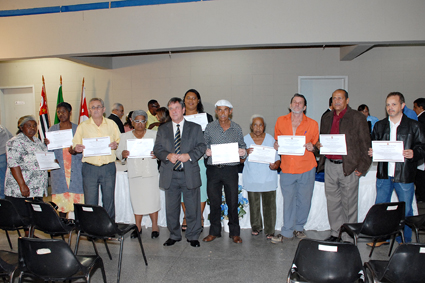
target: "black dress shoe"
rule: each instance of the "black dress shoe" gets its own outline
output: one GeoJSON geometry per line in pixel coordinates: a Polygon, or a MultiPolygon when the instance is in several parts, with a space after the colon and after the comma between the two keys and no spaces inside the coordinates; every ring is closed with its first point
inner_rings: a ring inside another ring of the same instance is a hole
{"type": "Polygon", "coordinates": [[[171,246],[175,244],[177,242],[181,240],[174,240],[170,238],[162,245],[167,246],[171,246]]]}
{"type": "Polygon", "coordinates": [[[152,239],[160,237],[159,236],[159,231],[152,231],[151,236],[152,239]]]}
{"type": "Polygon", "coordinates": [[[334,242],[338,242],[339,241],[338,237],[332,236],[331,236],[327,238],[323,241],[334,242]]]}
{"type": "Polygon", "coordinates": [[[200,247],[200,242],[197,240],[188,240],[187,238],[187,242],[189,242],[192,247],[200,247]]]}
{"type": "MultiPolygon", "coordinates": [[[[134,239],[132,238],[137,238],[138,237],[137,234],[137,230],[136,229],[138,228],[134,229],[134,230],[131,234],[131,238],[134,239]]],[[[138,232],[141,234],[142,234],[142,231],[138,232]]]]}

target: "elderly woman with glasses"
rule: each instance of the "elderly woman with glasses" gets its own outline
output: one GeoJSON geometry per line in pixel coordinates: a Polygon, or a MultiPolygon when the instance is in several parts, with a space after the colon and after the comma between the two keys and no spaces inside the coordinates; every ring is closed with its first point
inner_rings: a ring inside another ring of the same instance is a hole
{"type": "MultiPolygon", "coordinates": [[[[152,232],[151,237],[156,239],[159,235],[158,220],[158,212],[161,208],[160,201],[160,194],[158,177],[157,162],[155,157],[152,152],[150,158],[128,158],[131,153],[131,149],[127,147],[127,141],[135,139],[152,139],[154,144],[157,131],[146,129],[147,119],[147,113],[142,110],[137,110],[132,113],[132,120],[133,130],[122,134],[121,139],[116,154],[117,158],[121,160],[127,159],[127,163],[129,183],[131,202],[135,216],[135,220],[137,227],[141,234],[141,224],[143,215],[149,214],[152,222],[152,232]]],[[[137,231],[134,231],[131,236],[133,238],[137,237],[137,231]]]]}
{"type": "Polygon", "coordinates": [[[243,177],[244,190],[248,191],[248,196],[250,207],[250,218],[252,233],[253,236],[257,236],[262,231],[263,225],[260,208],[261,207],[260,200],[262,203],[265,235],[269,240],[274,236],[276,220],[276,188],[278,187],[277,180],[277,170],[281,164],[276,151],[275,162],[267,164],[251,162],[249,156],[253,151],[252,145],[256,145],[273,147],[275,142],[275,138],[265,132],[265,124],[264,117],[260,115],[252,115],[250,125],[251,133],[244,137],[244,141],[249,148],[247,148],[248,157],[241,160],[244,162],[243,177]]]}

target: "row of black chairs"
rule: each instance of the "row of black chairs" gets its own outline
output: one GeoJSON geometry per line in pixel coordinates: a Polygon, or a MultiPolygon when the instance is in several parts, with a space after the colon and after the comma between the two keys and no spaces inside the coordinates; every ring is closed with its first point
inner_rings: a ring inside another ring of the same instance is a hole
{"type": "MultiPolygon", "coordinates": [[[[19,229],[28,228],[30,237],[34,236],[34,230],[39,230],[50,235],[52,239],[56,236],[61,236],[64,241],[64,235],[69,235],[68,244],[71,245],[72,231],[77,231],[77,240],[73,254],[77,255],[79,242],[81,236],[85,236],[92,242],[96,255],[100,256],[94,242],[99,239],[104,242],[109,258],[113,259],[107,244],[107,240],[118,240],[120,243],[120,248],[118,264],[117,281],[119,283],[121,270],[124,239],[124,236],[129,232],[134,230],[138,231],[136,225],[126,224],[118,224],[110,218],[106,211],[103,207],[92,205],[74,204],[75,218],[75,224],[59,217],[52,205],[48,203],[31,201],[27,202],[31,217],[28,219],[21,217],[11,202],[7,200],[0,200],[0,229],[5,230],[11,250],[13,248],[7,231],[16,230],[20,237],[19,229]]],[[[146,266],[148,265],[141,238],[138,232],[138,238],[138,239],[146,266]]]]}
{"type": "Polygon", "coordinates": [[[354,245],[350,243],[330,242],[308,239],[303,239],[299,243],[295,256],[287,277],[287,282],[307,282],[326,283],[355,282],[381,282],[404,283],[420,283],[425,282],[425,244],[415,243],[399,245],[388,261],[376,260],[370,260],[363,265],[358,248],[354,245]]]}

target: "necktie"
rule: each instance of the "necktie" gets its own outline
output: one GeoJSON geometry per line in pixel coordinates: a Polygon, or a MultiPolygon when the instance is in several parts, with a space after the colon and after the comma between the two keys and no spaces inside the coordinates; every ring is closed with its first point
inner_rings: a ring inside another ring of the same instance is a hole
{"type": "MultiPolygon", "coordinates": [[[[180,130],[180,126],[181,125],[177,124],[177,129],[175,135],[174,142],[175,152],[176,154],[180,154],[181,153],[180,148],[181,143],[180,130]]],[[[176,162],[173,167],[174,170],[180,170],[182,169],[182,165],[181,161],[176,161],[176,162]]]]}

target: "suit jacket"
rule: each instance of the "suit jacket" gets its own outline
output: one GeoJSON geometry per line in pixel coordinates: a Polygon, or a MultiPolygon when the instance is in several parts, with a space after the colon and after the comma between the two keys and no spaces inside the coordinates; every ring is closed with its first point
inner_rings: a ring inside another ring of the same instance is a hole
{"type": "MultiPolygon", "coordinates": [[[[200,169],[197,161],[203,156],[206,150],[206,144],[203,135],[201,126],[195,123],[185,121],[183,127],[181,138],[181,153],[188,153],[190,157],[189,161],[183,163],[186,185],[188,189],[195,189],[201,186],[200,169]]],[[[175,153],[173,126],[171,121],[164,124],[159,127],[153,152],[157,158],[161,160],[159,187],[166,189],[170,187],[173,171],[174,164],[167,160],[168,153],[175,153]]]]}
{"type": "Polygon", "coordinates": [[[419,117],[418,115],[418,120],[422,125],[422,126],[425,130],[425,113],[422,113],[419,117]]]}
{"type": "Polygon", "coordinates": [[[125,132],[123,123],[122,122],[119,117],[114,114],[110,114],[110,116],[108,118],[114,121],[117,125],[121,133],[124,133],[125,132]]]}
{"type": "MultiPolygon", "coordinates": [[[[372,160],[368,155],[368,151],[371,146],[370,131],[364,115],[358,111],[354,110],[347,105],[347,111],[341,119],[339,126],[339,134],[346,134],[347,155],[342,155],[343,165],[343,170],[346,177],[356,170],[360,172],[364,175],[367,173],[371,164],[372,160]]],[[[320,128],[320,134],[329,134],[332,126],[334,111],[330,111],[322,116],[320,128]]],[[[324,165],[326,157],[321,154],[317,171],[319,172],[324,169],[324,165]]]]}

